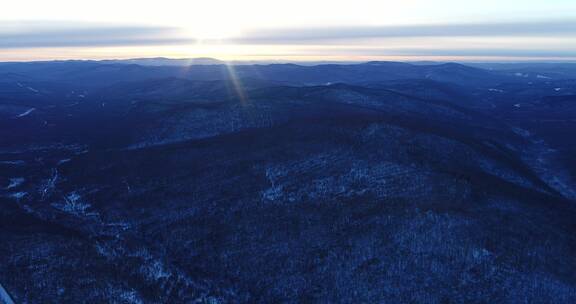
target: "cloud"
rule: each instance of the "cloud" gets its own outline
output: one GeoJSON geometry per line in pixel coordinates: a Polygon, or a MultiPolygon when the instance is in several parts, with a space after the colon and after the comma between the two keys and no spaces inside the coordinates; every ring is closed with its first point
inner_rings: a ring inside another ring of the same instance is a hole
{"type": "Polygon", "coordinates": [[[493,48],[471,49],[466,49],[457,47],[451,48],[395,48],[377,49],[373,48],[352,47],[348,48],[328,49],[321,49],[301,50],[302,55],[333,56],[427,56],[442,56],[465,57],[516,57],[520,58],[537,57],[549,57],[573,59],[576,58],[576,48],[564,50],[544,49],[497,49],[493,48]]]}
{"type": "Polygon", "coordinates": [[[501,37],[505,36],[520,37],[565,36],[576,36],[576,20],[545,20],[541,21],[521,22],[440,24],[392,26],[357,26],[335,27],[300,28],[269,29],[248,31],[241,37],[232,40],[236,43],[251,44],[310,44],[351,42],[362,39],[402,38],[423,37],[501,37]]]}
{"type": "MultiPolygon", "coordinates": [[[[245,32],[241,35],[225,40],[202,40],[203,46],[220,45],[236,45],[254,48],[255,53],[281,49],[293,56],[328,56],[332,55],[345,56],[468,56],[556,57],[574,58],[576,53],[576,19],[486,23],[465,23],[389,26],[347,26],[325,27],[258,29],[245,32]],[[469,37],[474,39],[450,39],[457,37],[469,37]]],[[[18,50],[42,48],[93,48],[115,46],[175,46],[196,45],[197,41],[179,27],[107,24],[79,22],[56,22],[36,21],[16,22],[0,21],[0,49],[11,50],[18,50]]]]}
{"type": "Polygon", "coordinates": [[[194,43],[195,40],[186,36],[181,29],[169,27],[136,26],[111,25],[94,23],[54,22],[47,22],[38,21],[34,22],[0,22],[0,48],[31,48],[54,47],[79,47],[102,46],[126,46],[149,45],[161,45],[194,43]]]}

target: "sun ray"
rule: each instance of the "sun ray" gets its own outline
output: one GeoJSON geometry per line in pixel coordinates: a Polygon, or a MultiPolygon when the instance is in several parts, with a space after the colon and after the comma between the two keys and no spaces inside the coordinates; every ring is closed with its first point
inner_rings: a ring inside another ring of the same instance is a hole
{"type": "Polygon", "coordinates": [[[248,99],[245,92],[244,87],[241,80],[236,71],[234,65],[226,61],[225,65],[228,75],[233,87],[233,89],[237,96],[239,98],[242,105],[245,106],[248,104],[248,99]]]}

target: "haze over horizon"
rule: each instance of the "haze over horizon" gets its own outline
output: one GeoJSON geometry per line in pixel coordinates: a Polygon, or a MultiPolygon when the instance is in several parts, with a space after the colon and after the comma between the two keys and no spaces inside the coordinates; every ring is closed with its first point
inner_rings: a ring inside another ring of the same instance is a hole
{"type": "Polygon", "coordinates": [[[224,60],[282,60],[305,61],[331,60],[344,61],[392,60],[411,61],[420,60],[463,61],[576,61],[576,2],[567,0],[539,1],[487,1],[463,4],[453,0],[426,1],[414,0],[400,2],[361,0],[352,2],[316,1],[312,2],[300,0],[284,3],[256,0],[237,2],[219,0],[199,3],[176,0],[165,0],[162,6],[149,2],[106,0],[86,3],[68,0],[44,1],[27,0],[5,4],[0,14],[0,61],[25,61],[71,59],[121,59],[139,57],[162,57],[175,58],[212,57],[224,60]]]}

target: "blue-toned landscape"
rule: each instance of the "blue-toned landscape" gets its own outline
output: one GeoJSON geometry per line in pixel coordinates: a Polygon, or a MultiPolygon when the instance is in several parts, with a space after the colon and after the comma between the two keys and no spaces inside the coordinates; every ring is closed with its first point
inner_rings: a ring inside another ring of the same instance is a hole
{"type": "Polygon", "coordinates": [[[576,298],[575,253],[576,197],[576,140],[576,65],[504,65],[489,69],[453,63],[412,64],[393,62],[376,62],[303,66],[291,64],[229,66],[222,64],[149,66],[141,62],[82,62],[4,63],[0,67],[0,177],[2,204],[0,211],[0,280],[15,303],[540,303],[572,303],[576,298]]]}
{"type": "Polygon", "coordinates": [[[0,10],[0,304],[278,304],[576,304],[576,1],[572,0],[438,0],[272,1],[268,0],[154,1],[128,0],[20,0],[3,3],[0,10]]]}

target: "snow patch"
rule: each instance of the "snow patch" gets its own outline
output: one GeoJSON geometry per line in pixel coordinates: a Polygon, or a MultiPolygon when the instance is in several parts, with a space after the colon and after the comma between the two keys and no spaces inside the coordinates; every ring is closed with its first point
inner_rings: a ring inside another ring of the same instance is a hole
{"type": "Polygon", "coordinates": [[[527,130],[515,127],[511,129],[513,130],[512,131],[517,134],[525,138],[527,138],[531,136],[531,133],[527,130]]]}
{"type": "Polygon", "coordinates": [[[65,159],[63,159],[58,161],[57,165],[61,165],[67,162],[71,161],[71,159],[69,158],[65,159]]]}
{"type": "Polygon", "coordinates": [[[26,179],[22,178],[18,177],[19,178],[10,178],[9,181],[9,185],[6,187],[5,188],[6,190],[11,189],[17,187],[22,184],[25,180],[26,179]]]}
{"type": "Polygon", "coordinates": [[[41,200],[44,200],[52,191],[55,188],[56,182],[58,179],[58,171],[55,167],[52,171],[52,176],[43,183],[40,188],[41,198],[41,200]]]}
{"type": "Polygon", "coordinates": [[[26,111],[16,116],[18,118],[23,117],[28,115],[37,109],[33,108],[30,108],[32,109],[29,109],[26,111]]]}
{"type": "Polygon", "coordinates": [[[22,88],[25,88],[35,93],[39,93],[39,90],[36,89],[31,87],[27,86],[24,85],[19,82],[17,82],[17,85],[22,88]]]}
{"type": "Polygon", "coordinates": [[[27,162],[20,160],[16,160],[12,161],[0,161],[0,164],[9,165],[19,165],[19,166],[27,164],[25,163],[27,162]]]}
{"type": "Polygon", "coordinates": [[[25,192],[15,192],[17,193],[13,193],[9,195],[9,197],[14,199],[19,200],[26,196],[29,193],[25,192]]]}
{"type": "Polygon", "coordinates": [[[91,207],[91,205],[80,200],[82,199],[81,195],[76,192],[71,192],[64,197],[64,203],[57,204],[53,204],[54,207],[65,212],[79,216],[82,215],[86,215],[87,209],[91,207]]]}
{"type": "Polygon", "coordinates": [[[14,304],[14,303],[7,291],[4,288],[0,283],[0,303],[10,304],[14,304]]]}

